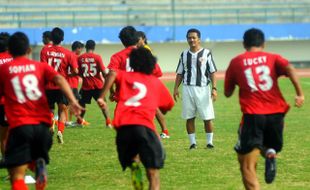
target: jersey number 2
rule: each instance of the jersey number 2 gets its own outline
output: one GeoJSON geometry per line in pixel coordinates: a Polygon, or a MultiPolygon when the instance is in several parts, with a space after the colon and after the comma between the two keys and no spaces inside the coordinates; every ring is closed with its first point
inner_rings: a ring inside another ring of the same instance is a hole
{"type": "Polygon", "coordinates": [[[35,75],[31,74],[28,74],[23,77],[21,81],[23,83],[20,83],[20,79],[19,76],[16,76],[10,80],[13,86],[15,94],[19,103],[25,103],[26,101],[26,96],[28,99],[33,100],[37,100],[42,96],[42,92],[38,89],[38,80],[35,75]],[[22,86],[24,86],[25,90],[25,94],[23,93],[22,86]]]}
{"type": "Polygon", "coordinates": [[[126,106],[132,106],[137,107],[141,105],[141,102],[138,101],[145,97],[146,93],[147,93],[147,89],[145,85],[141,83],[137,82],[134,82],[133,85],[133,89],[137,89],[139,90],[138,94],[135,95],[128,99],[125,103],[126,106]]]}
{"type": "Polygon", "coordinates": [[[257,86],[253,77],[252,68],[249,68],[244,71],[247,81],[248,84],[251,89],[252,92],[257,91],[258,91],[258,88],[263,91],[267,91],[271,89],[273,85],[273,81],[271,77],[270,76],[270,70],[268,66],[263,65],[255,68],[255,72],[259,77],[259,81],[257,86]]]}

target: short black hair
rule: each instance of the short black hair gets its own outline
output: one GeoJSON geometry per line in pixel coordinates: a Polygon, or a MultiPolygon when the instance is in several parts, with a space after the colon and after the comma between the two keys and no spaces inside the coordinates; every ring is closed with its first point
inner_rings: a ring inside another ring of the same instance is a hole
{"type": "Polygon", "coordinates": [[[201,37],[201,32],[199,30],[195,28],[192,28],[188,30],[186,36],[187,39],[189,33],[197,33],[198,38],[200,39],[201,37]]]}
{"type": "Polygon", "coordinates": [[[251,28],[246,31],[245,32],[243,36],[243,43],[245,48],[255,47],[259,47],[263,45],[265,41],[265,37],[263,32],[259,29],[255,28],[251,28]]]}
{"type": "Polygon", "coordinates": [[[42,37],[45,38],[51,39],[51,31],[45,31],[42,33],[42,37]]]}
{"type": "Polygon", "coordinates": [[[137,32],[136,29],[132,26],[127,26],[123,28],[122,29],[119,34],[119,38],[124,46],[127,47],[134,45],[136,45],[138,41],[138,38],[136,32],[137,32]]]}
{"type": "Polygon", "coordinates": [[[14,57],[26,55],[27,51],[28,50],[30,46],[29,44],[29,40],[26,34],[22,32],[16,32],[11,36],[10,37],[8,43],[8,47],[10,54],[14,57]]]}
{"type": "Polygon", "coordinates": [[[145,33],[142,31],[137,31],[136,34],[138,39],[141,38],[143,39],[145,44],[147,44],[147,39],[145,33]]]}
{"type": "Polygon", "coordinates": [[[71,50],[74,51],[79,48],[84,48],[84,44],[82,42],[78,41],[74,41],[71,46],[71,50]]]}
{"type": "Polygon", "coordinates": [[[94,50],[96,45],[95,41],[93,40],[88,40],[86,43],[86,47],[85,45],[86,49],[87,50],[94,50]]]}
{"type": "Polygon", "coordinates": [[[3,52],[7,51],[8,47],[8,42],[10,35],[9,33],[5,32],[1,32],[0,35],[0,52],[3,52]]]}
{"type": "Polygon", "coordinates": [[[55,27],[51,32],[51,36],[53,43],[53,44],[57,45],[61,43],[64,39],[64,31],[58,27],[55,27]]]}
{"type": "Polygon", "coordinates": [[[130,67],[136,72],[140,72],[146,74],[152,74],[155,67],[156,61],[156,59],[149,50],[143,47],[138,47],[140,48],[133,49],[129,57],[130,59],[129,64],[130,62],[130,67]]]}

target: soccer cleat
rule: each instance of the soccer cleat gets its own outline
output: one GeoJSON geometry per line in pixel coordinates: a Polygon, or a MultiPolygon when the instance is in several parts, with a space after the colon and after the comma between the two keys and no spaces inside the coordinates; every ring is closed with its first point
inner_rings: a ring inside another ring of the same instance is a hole
{"type": "Polygon", "coordinates": [[[90,125],[91,124],[84,119],[78,119],[77,121],[78,125],[82,126],[82,127],[90,125]]]}
{"type": "Polygon", "coordinates": [[[45,160],[41,158],[40,157],[37,161],[36,159],[35,177],[36,181],[36,190],[44,190],[47,184],[47,172],[46,167],[45,160]]]}
{"type": "Polygon", "coordinates": [[[131,173],[131,177],[133,186],[135,190],[142,190],[143,188],[143,184],[142,171],[138,163],[137,162],[133,162],[131,166],[130,165],[131,173]]]}
{"type": "Polygon", "coordinates": [[[272,183],[274,181],[276,174],[276,154],[274,150],[269,152],[267,150],[265,161],[265,182],[268,184],[272,183]]]}
{"type": "Polygon", "coordinates": [[[163,132],[163,133],[160,134],[160,136],[162,139],[169,138],[170,138],[170,136],[163,132]]]}
{"type": "Polygon", "coordinates": [[[213,149],[214,147],[214,145],[212,144],[207,144],[206,148],[209,149],[213,149]]]}
{"type": "Polygon", "coordinates": [[[192,144],[189,148],[190,150],[193,149],[197,149],[197,145],[196,144],[192,144]]]}
{"type": "Polygon", "coordinates": [[[58,143],[63,144],[64,142],[63,138],[63,134],[60,132],[62,131],[58,131],[57,134],[58,143]]]}

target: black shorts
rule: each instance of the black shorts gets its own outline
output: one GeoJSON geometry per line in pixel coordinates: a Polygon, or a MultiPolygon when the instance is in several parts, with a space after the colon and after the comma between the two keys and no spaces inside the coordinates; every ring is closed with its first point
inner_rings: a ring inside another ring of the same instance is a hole
{"type": "Polygon", "coordinates": [[[80,100],[80,95],[77,88],[72,88],[72,91],[74,95],[77,100],[80,100]]]}
{"type": "Polygon", "coordinates": [[[117,130],[116,142],[117,146],[118,157],[123,170],[125,170],[127,166],[131,165],[135,156],[139,154],[141,160],[145,168],[154,168],[158,169],[163,168],[164,164],[165,157],[165,153],[163,147],[159,138],[155,133],[155,132],[148,128],[143,126],[135,125],[130,125],[128,126],[123,126],[117,130]]]}
{"type": "Polygon", "coordinates": [[[91,99],[94,98],[97,102],[97,98],[98,99],[100,95],[102,90],[100,89],[86,90],[82,90],[81,88],[80,93],[81,98],[80,100],[80,104],[84,105],[87,104],[91,104],[91,99]]]}
{"type": "Polygon", "coordinates": [[[68,105],[68,101],[66,97],[62,92],[61,90],[46,90],[46,94],[49,106],[50,109],[54,109],[55,107],[55,103],[59,104],[63,104],[68,105]]]}
{"type": "Polygon", "coordinates": [[[264,150],[267,148],[272,148],[276,150],[276,152],[280,152],[282,148],[283,144],[283,138],[284,116],[282,112],[277,114],[268,114],[264,115],[256,114],[243,114],[243,120],[238,131],[239,137],[238,141],[235,147],[236,152],[240,154],[246,154],[250,152],[255,148],[259,148],[260,150],[264,150]]]}
{"type": "Polygon", "coordinates": [[[7,122],[4,109],[4,105],[0,105],[0,127],[8,127],[9,125],[7,122]]]}
{"type": "Polygon", "coordinates": [[[8,168],[19,166],[24,164],[29,163],[39,158],[43,158],[49,164],[49,157],[48,153],[52,145],[52,138],[51,134],[49,130],[49,125],[45,124],[39,124],[37,125],[27,125],[21,126],[11,129],[10,129],[7,143],[5,153],[5,157],[4,166],[8,168]]]}

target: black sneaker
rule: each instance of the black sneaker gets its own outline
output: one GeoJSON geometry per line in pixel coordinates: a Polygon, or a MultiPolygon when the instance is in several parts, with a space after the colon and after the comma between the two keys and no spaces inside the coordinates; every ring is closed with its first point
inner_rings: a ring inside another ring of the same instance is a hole
{"type": "Polygon", "coordinates": [[[275,154],[270,154],[266,156],[265,163],[265,182],[268,184],[272,183],[275,178],[276,174],[276,159],[275,154]]]}
{"type": "Polygon", "coordinates": [[[214,147],[214,145],[212,144],[207,144],[206,148],[209,149],[213,149],[214,147]]]}
{"type": "Polygon", "coordinates": [[[41,158],[40,157],[37,161],[36,159],[35,177],[36,181],[36,190],[44,190],[47,184],[47,173],[45,160],[41,158]]]}
{"type": "Polygon", "coordinates": [[[196,144],[192,144],[189,148],[191,150],[192,149],[196,149],[197,147],[197,145],[196,144]]]}

